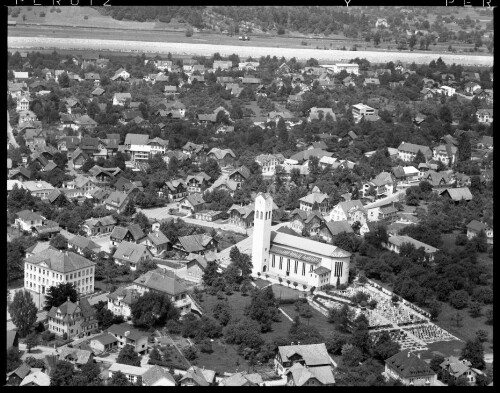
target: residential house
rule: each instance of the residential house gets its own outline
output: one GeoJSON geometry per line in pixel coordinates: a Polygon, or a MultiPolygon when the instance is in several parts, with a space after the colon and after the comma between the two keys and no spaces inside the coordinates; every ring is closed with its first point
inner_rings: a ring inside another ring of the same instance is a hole
{"type": "Polygon", "coordinates": [[[260,63],[258,62],[240,62],[238,65],[238,70],[243,71],[254,71],[258,68],[260,63]]]}
{"type": "Polygon", "coordinates": [[[191,312],[191,301],[186,288],[177,278],[174,272],[160,269],[149,271],[138,278],[134,281],[133,286],[141,295],[150,291],[167,295],[174,304],[174,306],[180,310],[181,315],[191,312]]]}
{"type": "Polygon", "coordinates": [[[296,209],[290,213],[291,220],[289,224],[290,228],[299,234],[308,233],[309,236],[313,236],[318,234],[321,226],[324,222],[323,216],[317,211],[305,211],[300,209],[296,209]]]}
{"type": "Polygon", "coordinates": [[[379,86],[380,84],[380,82],[378,78],[365,78],[363,82],[363,86],[379,86]]]}
{"type": "Polygon", "coordinates": [[[237,205],[233,205],[228,211],[229,216],[228,220],[228,224],[240,227],[246,229],[252,227],[254,222],[254,208],[250,206],[244,206],[244,207],[237,205]]]}
{"type": "Polygon", "coordinates": [[[468,187],[463,187],[459,188],[448,188],[443,190],[438,194],[441,196],[452,200],[457,203],[463,200],[466,201],[470,201],[473,197],[468,187]]]}
{"type": "MultiPolygon", "coordinates": [[[[107,330],[107,332],[114,336],[117,339],[119,348],[122,348],[126,345],[130,345],[133,347],[134,351],[140,354],[146,354],[148,345],[148,334],[140,331],[132,327],[132,325],[125,323],[115,324],[111,326],[107,330]]],[[[120,366],[125,366],[122,364],[114,363],[120,366]]]]}
{"type": "Polygon", "coordinates": [[[71,157],[71,161],[73,162],[74,169],[80,169],[86,161],[90,158],[87,153],[85,153],[82,149],[78,148],[72,153],[71,157]]]}
{"type": "Polygon", "coordinates": [[[251,174],[250,170],[245,166],[244,165],[239,167],[234,170],[228,175],[228,179],[238,184],[238,188],[251,174]]]}
{"type": "Polygon", "coordinates": [[[206,151],[209,147],[205,144],[195,144],[191,142],[187,142],[182,148],[182,152],[192,159],[192,160],[196,162],[205,155],[206,151]]]}
{"type": "Polygon", "coordinates": [[[394,182],[393,178],[390,173],[384,171],[379,174],[373,179],[367,183],[363,185],[362,191],[363,195],[367,195],[367,193],[372,187],[375,189],[376,195],[375,195],[377,199],[389,196],[393,194],[395,190],[394,189],[394,182]]]}
{"type": "Polygon", "coordinates": [[[28,210],[24,210],[16,213],[17,218],[15,220],[15,226],[21,230],[31,232],[33,228],[43,226],[44,217],[32,211],[28,210]]]}
{"type": "Polygon", "coordinates": [[[324,150],[320,148],[312,148],[314,149],[309,149],[301,151],[291,156],[290,159],[291,160],[297,161],[299,163],[303,163],[303,162],[308,160],[312,157],[316,157],[319,159],[326,156],[327,157],[332,157],[333,153],[324,150]]]}
{"type": "Polygon", "coordinates": [[[367,221],[359,228],[360,236],[364,237],[367,233],[372,232],[374,232],[377,228],[377,223],[372,221],[367,221]]]}
{"type": "Polygon", "coordinates": [[[348,221],[343,220],[341,221],[333,221],[323,222],[319,230],[319,236],[328,243],[331,243],[334,237],[342,233],[355,233],[348,221]]]}
{"type": "Polygon", "coordinates": [[[452,182],[449,173],[444,171],[438,172],[437,172],[433,170],[429,170],[425,172],[424,171],[421,180],[424,180],[428,182],[435,188],[439,189],[451,185],[452,182]]]}
{"type": "Polygon", "coordinates": [[[479,149],[484,149],[493,150],[493,137],[491,136],[482,136],[478,141],[476,146],[478,150],[479,149]]]}
{"type": "Polygon", "coordinates": [[[25,189],[26,189],[30,192],[32,196],[40,198],[43,200],[47,200],[48,196],[54,189],[54,187],[49,183],[39,180],[41,181],[24,181],[23,185],[25,189]]]}
{"type": "Polygon", "coordinates": [[[109,196],[104,202],[104,205],[106,209],[111,211],[115,211],[120,214],[124,211],[128,203],[129,199],[129,195],[125,193],[117,191],[113,191],[109,196]]]}
{"type": "Polygon", "coordinates": [[[431,369],[427,363],[418,356],[412,353],[408,350],[405,350],[394,355],[386,360],[385,361],[385,369],[384,374],[387,379],[391,379],[398,380],[406,386],[433,386],[436,382],[436,373],[431,369]]]}
{"type": "Polygon", "coordinates": [[[114,254],[113,253],[114,262],[119,265],[125,265],[129,267],[131,271],[135,271],[141,263],[142,263],[153,258],[153,255],[145,245],[141,244],[132,243],[132,242],[123,241],[118,244],[117,248],[114,254]]]}
{"type": "MultiPolygon", "coordinates": [[[[297,345],[279,346],[277,353],[274,359],[274,367],[276,372],[280,375],[287,375],[289,370],[295,365],[302,365],[309,373],[313,369],[317,369],[318,375],[324,375],[328,373],[331,374],[331,379],[333,379],[332,361],[327,351],[324,343],[319,344],[297,345]]],[[[296,381],[299,379],[291,378],[296,381]]]]}
{"type": "Polygon", "coordinates": [[[360,200],[350,200],[352,201],[340,202],[334,207],[330,213],[329,217],[329,221],[348,221],[350,225],[351,225],[358,220],[362,226],[366,222],[367,216],[366,210],[360,200]]]}
{"type": "Polygon", "coordinates": [[[85,249],[95,254],[99,253],[101,250],[101,246],[96,243],[90,239],[86,237],[78,235],[74,235],[68,242],[68,249],[81,255],[84,255],[85,249]]]}
{"type": "Polygon", "coordinates": [[[128,73],[125,69],[121,68],[120,67],[110,79],[113,81],[127,81],[130,77],[130,73],[128,73]]]}
{"type": "Polygon", "coordinates": [[[401,186],[414,184],[419,182],[422,172],[413,166],[399,166],[391,168],[392,176],[394,177],[396,186],[401,186]]]}
{"type": "Polygon", "coordinates": [[[187,186],[187,190],[190,194],[195,193],[202,193],[209,187],[209,183],[211,179],[209,175],[204,172],[201,172],[196,175],[188,175],[185,182],[187,186]]]}
{"type": "Polygon", "coordinates": [[[89,237],[112,232],[112,231],[116,224],[116,221],[112,215],[109,215],[104,217],[98,218],[92,218],[85,220],[84,224],[82,225],[82,229],[89,237]]]}
{"type": "Polygon", "coordinates": [[[67,301],[57,307],[53,306],[47,314],[48,326],[49,331],[59,336],[67,335],[68,339],[79,337],[89,336],[97,331],[98,327],[98,322],[95,318],[95,311],[86,298],[82,298],[74,303],[70,301],[69,296],[67,301]]]}
{"type": "Polygon", "coordinates": [[[216,383],[215,375],[215,371],[206,369],[205,368],[201,369],[196,366],[191,366],[184,375],[179,381],[179,386],[212,386],[216,383]]]}
{"type": "Polygon", "coordinates": [[[471,362],[466,359],[460,359],[454,356],[451,356],[446,358],[440,365],[441,371],[441,378],[443,382],[449,385],[454,382],[455,382],[460,378],[465,378],[470,386],[475,386],[476,384],[477,378],[480,374],[482,376],[485,374],[483,372],[475,368],[473,368],[471,362]]]}
{"type": "Polygon", "coordinates": [[[276,166],[282,165],[286,158],[280,153],[278,154],[263,154],[259,155],[255,158],[255,162],[257,162],[261,167],[263,176],[272,176],[275,174],[276,166]]]}
{"type": "Polygon", "coordinates": [[[467,82],[464,88],[465,92],[471,95],[474,94],[474,91],[481,88],[481,87],[478,83],[474,82],[467,82]]]}
{"type": "Polygon", "coordinates": [[[437,161],[438,160],[444,164],[448,166],[452,166],[455,162],[458,149],[457,147],[451,144],[444,145],[440,145],[436,146],[433,150],[433,159],[437,161]]]}
{"type": "Polygon", "coordinates": [[[35,386],[46,387],[50,386],[51,382],[50,376],[43,372],[39,369],[32,369],[32,371],[23,379],[19,385],[20,386],[35,386]]]}
{"type": "Polygon", "coordinates": [[[19,167],[9,171],[9,181],[12,181],[19,182],[18,186],[22,188],[24,188],[23,182],[28,181],[31,177],[31,171],[23,167],[19,167]]]}
{"type": "Polygon", "coordinates": [[[349,74],[359,75],[359,64],[355,63],[338,63],[334,65],[333,70],[333,74],[337,74],[344,70],[349,74]]]}
{"type": "Polygon", "coordinates": [[[139,243],[146,245],[151,252],[154,256],[158,256],[166,252],[171,244],[171,242],[161,231],[157,230],[150,233],[139,243]]]}
{"type": "Polygon", "coordinates": [[[333,121],[337,120],[336,119],[336,115],[331,108],[322,108],[312,107],[309,114],[308,121],[316,120],[317,119],[322,120],[326,120],[327,115],[330,115],[333,121]]]}
{"type": "Polygon", "coordinates": [[[142,376],[142,382],[143,386],[176,386],[176,382],[174,378],[167,369],[156,365],[154,365],[147,370],[142,376]]]}
{"type": "Polygon", "coordinates": [[[376,111],[374,108],[370,107],[367,105],[361,103],[359,104],[352,105],[352,112],[355,122],[358,123],[362,118],[367,117],[372,117],[376,116],[376,111]]]}
{"type": "Polygon", "coordinates": [[[179,202],[179,210],[184,213],[189,215],[193,215],[198,212],[204,210],[205,202],[201,193],[195,193],[186,196],[182,198],[179,202]]]}
{"type": "Polygon", "coordinates": [[[114,349],[118,348],[118,341],[111,333],[105,333],[94,337],[88,342],[90,347],[96,354],[100,354],[105,352],[109,352],[114,349]]]}
{"type": "Polygon", "coordinates": [[[320,192],[320,190],[315,186],[311,193],[304,197],[299,199],[300,205],[300,209],[307,212],[307,211],[318,210],[321,214],[325,215],[329,210],[329,199],[328,194],[324,194],[320,192]],[[315,204],[317,205],[315,209],[315,204]]]}
{"type": "Polygon", "coordinates": [[[130,93],[115,93],[113,97],[113,105],[118,106],[125,106],[125,104],[127,100],[131,100],[132,98],[130,93]]]}
{"type": "Polygon", "coordinates": [[[232,67],[232,61],[214,61],[213,66],[213,70],[222,70],[222,71],[226,70],[230,70],[232,67]]]}
{"type": "Polygon", "coordinates": [[[466,226],[467,230],[467,238],[470,240],[475,237],[483,230],[485,234],[487,239],[487,243],[489,244],[493,244],[493,228],[490,226],[484,223],[474,219],[466,226]]]}
{"type": "Polygon", "coordinates": [[[423,248],[425,252],[428,256],[430,261],[434,261],[434,254],[439,250],[434,247],[419,241],[409,236],[405,236],[401,235],[402,236],[389,236],[387,243],[383,243],[384,247],[391,251],[395,252],[399,254],[401,246],[408,243],[413,245],[417,249],[423,248]]]}
{"type": "Polygon", "coordinates": [[[107,309],[111,311],[115,316],[123,316],[125,320],[130,319],[132,315],[131,312],[131,306],[140,297],[140,293],[133,289],[129,288],[120,287],[112,293],[109,293],[107,296],[108,300],[107,309]]]}
{"type": "Polygon", "coordinates": [[[217,160],[220,165],[226,165],[232,163],[233,163],[236,158],[236,156],[232,150],[230,149],[226,149],[212,148],[207,154],[207,158],[212,158],[216,160],[217,160]]]}
{"type": "Polygon", "coordinates": [[[479,123],[486,123],[488,124],[493,122],[493,109],[478,109],[476,113],[476,117],[477,117],[479,123]]]}
{"type": "Polygon", "coordinates": [[[412,162],[415,158],[418,151],[422,152],[426,160],[430,160],[432,157],[432,150],[427,146],[419,145],[410,143],[402,142],[398,147],[398,157],[402,160],[406,162],[412,162]]]}
{"type": "Polygon", "coordinates": [[[186,279],[197,282],[197,283],[201,282],[204,273],[207,266],[207,261],[205,257],[197,254],[189,255],[187,257],[186,269],[187,273],[186,279]]]}
{"type": "Polygon", "coordinates": [[[176,201],[188,195],[188,191],[186,183],[183,179],[174,179],[176,180],[167,181],[164,186],[159,193],[159,197],[164,197],[171,201],[176,201]]]}
{"type": "Polygon", "coordinates": [[[21,365],[14,370],[7,374],[7,385],[5,386],[19,386],[19,385],[23,380],[31,371],[31,367],[25,363],[21,363],[21,365]]]}
{"type": "Polygon", "coordinates": [[[59,360],[68,362],[74,365],[77,369],[81,369],[81,367],[90,362],[93,362],[93,355],[92,351],[88,350],[75,348],[71,348],[67,346],[63,346],[59,353],[59,360]]]}
{"type": "Polygon", "coordinates": [[[130,383],[142,385],[143,377],[149,369],[144,367],[140,367],[117,363],[113,363],[108,370],[109,378],[112,378],[114,374],[119,372],[125,375],[125,376],[130,383]]]}
{"type": "Polygon", "coordinates": [[[183,236],[178,237],[178,241],[173,245],[173,249],[174,249],[180,253],[187,255],[191,253],[194,254],[205,255],[206,252],[211,251],[217,251],[218,241],[212,237],[206,234],[197,234],[193,235],[183,236]]]}

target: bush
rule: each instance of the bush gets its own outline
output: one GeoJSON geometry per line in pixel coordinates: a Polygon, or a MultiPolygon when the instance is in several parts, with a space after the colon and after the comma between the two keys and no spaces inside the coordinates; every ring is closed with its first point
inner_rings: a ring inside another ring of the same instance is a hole
{"type": "Polygon", "coordinates": [[[55,334],[49,331],[50,330],[45,330],[42,334],[41,336],[43,341],[48,342],[49,342],[55,339],[55,334]]]}
{"type": "Polygon", "coordinates": [[[196,347],[193,345],[194,346],[190,346],[183,349],[183,354],[186,358],[187,359],[191,361],[196,359],[197,357],[198,356],[196,347]]]}
{"type": "Polygon", "coordinates": [[[63,337],[62,335],[63,340],[67,340],[68,338],[68,336],[66,332],[64,332],[63,337]]]}
{"type": "Polygon", "coordinates": [[[451,306],[452,306],[457,309],[461,309],[465,308],[468,304],[469,300],[469,297],[468,293],[464,290],[458,290],[460,291],[455,291],[450,294],[449,302],[451,306]]]}
{"type": "Polygon", "coordinates": [[[462,246],[467,244],[468,239],[466,235],[464,234],[458,234],[455,240],[455,245],[457,245],[462,246]]]}

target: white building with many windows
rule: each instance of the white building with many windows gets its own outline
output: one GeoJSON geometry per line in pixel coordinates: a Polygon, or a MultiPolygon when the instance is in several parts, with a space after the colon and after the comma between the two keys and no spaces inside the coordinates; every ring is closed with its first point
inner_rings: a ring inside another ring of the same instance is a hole
{"type": "Polygon", "coordinates": [[[252,275],[259,273],[267,274],[273,278],[277,279],[281,278],[300,290],[307,290],[314,286],[318,289],[328,284],[335,286],[338,280],[342,284],[347,284],[350,260],[350,253],[335,246],[279,232],[271,231],[272,208],[273,200],[269,194],[260,193],[256,196],[252,252],[252,262],[253,266],[252,275]]]}
{"type": "Polygon", "coordinates": [[[53,248],[49,248],[39,253],[31,256],[26,259],[24,265],[24,288],[38,293],[45,294],[49,287],[69,282],[74,284],[78,291],[82,295],[94,292],[94,281],[95,263],[79,255],[69,251],[63,252],[53,248]]]}

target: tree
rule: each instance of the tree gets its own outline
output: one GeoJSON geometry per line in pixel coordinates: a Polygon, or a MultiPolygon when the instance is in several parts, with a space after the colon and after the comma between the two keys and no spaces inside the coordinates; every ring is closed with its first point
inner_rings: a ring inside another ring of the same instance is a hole
{"type": "Polygon", "coordinates": [[[373,356],[380,361],[384,361],[397,353],[401,350],[399,344],[391,339],[390,334],[386,331],[382,332],[377,341],[373,346],[373,356]]]}
{"type": "Polygon", "coordinates": [[[359,364],[363,359],[363,355],[361,350],[357,347],[351,344],[345,344],[342,348],[342,361],[345,366],[351,367],[358,366],[359,364]]]}
{"type": "Polygon", "coordinates": [[[452,118],[452,114],[450,108],[446,105],[442,105],[439,110],[438,117],[439,115],[439,118],[442,122],[451,124],[453,120],[452,118]]]}
{"type": "Polygon", "coordinates": [[[493,322],[493,308],[490,308],[486,313],[486,322],[490,324],[494,323],[493,322]]]}
{"type": "Polygon", "coordinates": [[[33,300],[31,293],[25,290],[20,290],[15,293],[12,303],[9,303],[8,310],[14,324],[17,328],[18,333],[21,337],[25,337],[28,333],[32,325],[36,322],[37,316],[37,309],[33,300]]]}
{"type": "Polygon", "coordinates": [[[139,225],[144,232],[148,232],[151,227],[149,220],[145,214],[141,212],[137,212],[135,216],[134,217],[133,222],[139,225]]]}
{"type": "Polygon", "coordinates": [[[429,311],[431,315],[430,317],[433,321],[437,320],[442,308],[440,302],[436,300],[433,300],[429,306],[429,311]]]}
{"type": "Polygon", "coordinates": [[[6,372],[10,372],[14,370],[20,366],[22,362],[21,359],[21,355],[17,347],[11,346],[7,351],[6,372]]]}
{"type": "Polygon", "coordinates": [[[182,352],[186,359],[190,360],[191,361],[196,359],[198,355],[198,353],[196,347],[197,346],[192,345],[188,347],[187,347],[182,350],[182,352]]]}
{"type": "Polygon", "coordinates": [[[91,157],[90,159],[86,160],[82,166],[81,169],[82,171],[87,173],[90,169],[96,165],[96,163],[91,157]]]}
{"type": "Polygon", "coordinates": [[[81,371],[79,375],[81,383],[80,387],[81,386],[102,386],[102,381],[100,375],[101,371],[99,366],[97,363],[89,361],[81,367],[81,371]]]}
{"type": "Polygon", "coordinates": [[[445,358],[442,355],[434,354],[429,364],[430,368],[435,372],[437,373],[441,368],[440,365],[444,362],[445,358]]]}
{"type": "Polygon", "coordinates": [[[457,309],[462,309],[467,306],[469,301],[469,297],[468,293],[464,290],[458,290],[460,291],[455,291],[450,294],[450,296],[449,301],[452,306],[457,309]]]}
{"type": "Polygon", "coordinates": [[[134,326],[151,328],[157,326],[164,326],[167,321],[172,319],[176,321],[179,317],[179,311],[175,306],[167,295],[161,293],[151,292],[146,292],[145,294],[139,297],[137,301],[133,303],[131,308],[132,320],[134,326]]]}
{"type": "Polygon", "coordinates": [[[59,360],[61,361],[57,361],[56,366],[53,370],[51,376],[51,386],[70,386],[74,375],[74,366],[69,362],[59,360]]]}
{"type": "Polygon", "coordinates": [[[121,364],[125,364],[133,366],[139,367],[141,363],[141,361],[140,357],[132,345],[126,344],[120,351],[117,358],[116,362],[121,364]]]}
{"type": "Polygon", "coordinates": [[[71,302],[75,303],[78,299],[78,293],[76,288],[74,284],[69,282],[65,283],[61,283],[56,286],[52,286],[47,289],[45,296],[45,302],[44,311],[50,311],[52,307],[58,307],[69,299],[71,302]]]}
{"type": "Polygon", "coordinates": [[[221,169],[216,159],[210,158],[209,158],[201,164],[200,167],[201,170],[211,177],[212,181],[218,179],[221,173],[221,169]]]}
{"type": "Polygon", "coordinates": [[[133,386],[133,383],[129,381],[127,377],[120,371],[119,371],[115,373],[114,372],[112,378],[108,381],[108,385],[113,386],[133,386]]]}
{"type": "Polygon", "coordinates": [[[418,206],[420,203],[419,199],[420,195],[420,192],[418,187],[416,186],[412,186],[408,188],[407,187],[406,192],[405,201],[407,205],[414,206],[418,206]]]}
{"type": "Polygon", "coordinates": [[[152,360],[157,361],[161,361],[162,359],[161,353],[159,351],[155,345],[149,354],[149,358],[152,360]]]}
{"type": "Polygon", "coordinates": [[[417,168],[420,163],[425,163],[426,161],[426,159],[422,151],[420,150],[418,150],[413,161],[413,162],[417,168]]]}
{"type": "Polygon", "coordinates": [[[52,238],[49,243],[51,246],[59,250],[66,250],[68,247],[68,242],[66,238],[62,235],[60,234],[58,234],[52,238]]]}
{"type": "Polygon", "coordinates": [[[469,308],[470,314],[473,318],[477,318],[477,317],[481,316],[481,305],[479,302],[475,301],[473,302],[471,302],[471,304],[469,308]]]}
{"type": "Polygon", "coordinates": [[[70,84],[70,80],[68,74],[65,72],[58,77],[59,86],[62,88],[68,88],[70,84]]]}
{"type": "Polygon", "coordinates": [[[409,39],[408,42],[408,46],[409,46],[412,51],[414,47],[417,42],[417,39],[414,33],[409,39]]]}
{"type": "Polygon", "coordinates": [[[472,149],[471,146],[468,136],[464,133],[458,137],[458,150],[457,161],[461,162],[462,161],[469,161],[471,158],[472,149]]]}
{"type": "Polygon", "coordinates": [[[485,365],[484,356],[484,351],[482,343],[477,338],[474,340],[468,340],[462,350],[460,359],[466,359],[471,362],[472,367],[479,369],[484,369],[485,365]]]}
{"type": "Polygon", "coordinates": [[[488,340],[488,336],[489,336],[488,332],[482,329],[478,329],[480,330],[476,331],[476,338],[482,343],[487,342],[488,340]]]}
{"type": "Polygon", "coordinates": [[[210,287],[217,278],[220,277],[220,273],[217,271],[218,267],[218,264],[214,261],[208,261],[202,279],[205,284],[206,285],[210,287]]]}
{"type": "Polygon", "coordinates": [[[35,348],[39,343],[39,340],[37,335],[36,332],[32,332],[26,337],[25,342],[28,352],[29,353],[31,353],[31,349],[35,348]]]}
{"type": "Polygon", "coordinates": [[[231,307],[228,302],[224,301],[219,301],[221,302],[216,303],[213,308],[212,310],[213,316],[222,326],[226,326],[228,324],[231,319],[232,310],[231,307]]]}

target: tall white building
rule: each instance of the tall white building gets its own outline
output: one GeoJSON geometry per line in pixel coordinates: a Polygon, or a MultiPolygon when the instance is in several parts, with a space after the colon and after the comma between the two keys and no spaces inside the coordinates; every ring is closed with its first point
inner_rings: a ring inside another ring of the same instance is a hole
{"type": "Polygon", "coordinates": [[[95,263],[79,255],[69,251],[63,252],[53,248],[49,248],[39,253],[29,257],[25,260],[24,267],[25,276],[24,283],[24,288],[38,293],[45,294],[49,287],[69,282],[74,284],[80,294],[94,293],[94,275],[95,263]]]}
{"type": "Polygon", "coordinates": [[[265,272],[269,270],[269,254],[271,231],[272,209],[273,202],[272,198],[269,194],[259,193],[256,198],[255,203],[254,223],[252,251],[252,257],[253,269],[252,274],[255,275],[259,272],[265,272]]]}
{"type": "Polygon", "coordinates": [[[300,290],[309,290],[312,286],[319,290],[326,285],[347,284],[351,254],[335,246],[292,235],[279,232],[271,231],[272,203],[272,196],[260,192],[255,199],[255,209],[252,254],[252,275],[266,274],[275,279],[281,279],[300,290]]]}

